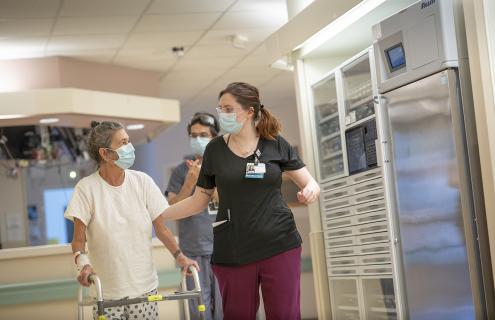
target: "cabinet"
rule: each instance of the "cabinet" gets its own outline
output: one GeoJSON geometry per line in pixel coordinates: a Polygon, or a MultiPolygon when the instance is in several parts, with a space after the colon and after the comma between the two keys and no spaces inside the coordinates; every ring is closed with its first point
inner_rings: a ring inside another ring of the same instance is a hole
{"type": "Polygon", "coordinates": [[[345,101],[345,124],[350,125],[368,118],[374,114],[374,107],[370,63],[368,55],[364,55],[343,68],[342,73],[345,101]]]}
{"type": "Polygon", "coordinates": [[[374,91],[370,69],[370,52],[367,51],[337,68],[311,87],[313,96],[316,134],[315,147],[318,151],[320,163],[320,180],[322,191],[320,198],[321,217],[323,229],[325,253],[333,319],[339,320],[358,319],[398,319],[394,281],[394,264],[389,227],[389,215],[386,196],[385,182],[380,164],[376,167],[350,175],[352,164],[343,165],[348,162],[348,153],[352,152],[348,145],[346,132],[375,119],[374,91]]]}
{"type": "Polygon", "coordinates": [[[344,174],[344,163],[342,143],[342,132],[340,124],[341,119],[339,112],[336,81],[335,76],[336,75],[332,74],[312,87],[316,132],[318,141],[320,141],[318,149],[319,157],[320,179],[324,180],[344,174]]]}

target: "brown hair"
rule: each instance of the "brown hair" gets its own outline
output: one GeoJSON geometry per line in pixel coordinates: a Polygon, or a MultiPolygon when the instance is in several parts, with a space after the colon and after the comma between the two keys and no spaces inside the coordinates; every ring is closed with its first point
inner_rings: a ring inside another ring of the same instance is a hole
{"type": "Polygon", "coordinates": [[[259,91],[255,86],[242,82],[232,82],[225,89],[220,92],[218,98],[220,98],[227,93],[231,94],[242,107],[246,110],[253,106],[254,111],[254,119],[259,122],[256,127],[258,134],[263,138],[273,140],[278,136],[281,130],[281,123],[260,103],[259,91]]]}

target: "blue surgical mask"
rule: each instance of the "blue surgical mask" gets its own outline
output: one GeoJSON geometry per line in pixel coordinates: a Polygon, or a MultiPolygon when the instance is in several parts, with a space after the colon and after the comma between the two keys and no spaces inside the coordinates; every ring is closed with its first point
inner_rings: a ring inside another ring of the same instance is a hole
{"type": "Polygon", "coordinates": [[[190,138],[190,144],[191,148],[196,155],[203,156],[205,149],[207,145],[210,141],[210,138],[204,137],[197,137],[195,138],[190,138]]]}
{"type": "Polygon", "coordinates": [[[131,142],[126,144],[113,151],[115,151],[118,155],[119,159],[115,161],[115,164],[124,170],[129,168],[134,164],[135,158],[135,150],[131,142]]]}
{"type": "Polygon", "coordinates": [[[236,119],[238,114],[234,113],[225,113],[221,112],[220,114],[219,112],[219,122],[221,129],[228,133],[235,134],[239,132],[242,129],[243,125],[242,123],[238,123],[236,119]]]}

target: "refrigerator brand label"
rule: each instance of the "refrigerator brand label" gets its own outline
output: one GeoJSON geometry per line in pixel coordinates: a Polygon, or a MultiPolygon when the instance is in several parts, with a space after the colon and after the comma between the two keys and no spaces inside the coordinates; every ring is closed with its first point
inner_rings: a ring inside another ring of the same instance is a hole
{"type": "Polygon", "coordinates": [[[436,3],[434,2],[437,0],[430,0],[428,1],[422,2],[421,5],[421,10],[426,8],[436,3]]]}

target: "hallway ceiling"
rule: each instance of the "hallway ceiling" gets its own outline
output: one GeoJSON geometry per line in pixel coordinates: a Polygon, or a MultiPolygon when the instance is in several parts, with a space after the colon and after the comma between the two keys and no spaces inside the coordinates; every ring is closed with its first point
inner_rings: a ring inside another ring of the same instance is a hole
{"type": "Polygon", "coordinates": [[[84,60],[105,63],[161,72],[161,97],[179,99],[185,109],[213,109],[216,103],[216,95],[230,81],[245,81],[260,87],[263,99],[272,102],[274,107],[284,106],[289,101],[295,104],[294,91],[291,73],[269,68],[263,41],[280,27],[287,22],[286,0],[42,0],[0,0],[0,59],[12,59],[54,56],[66,56],[84,60]],[[244,49],[234,48],[231,39],[236,33],[248,39],[244,49]],[[170,49],[175,46],[184,47],[186,54],[178,58],[170,49]]]}

